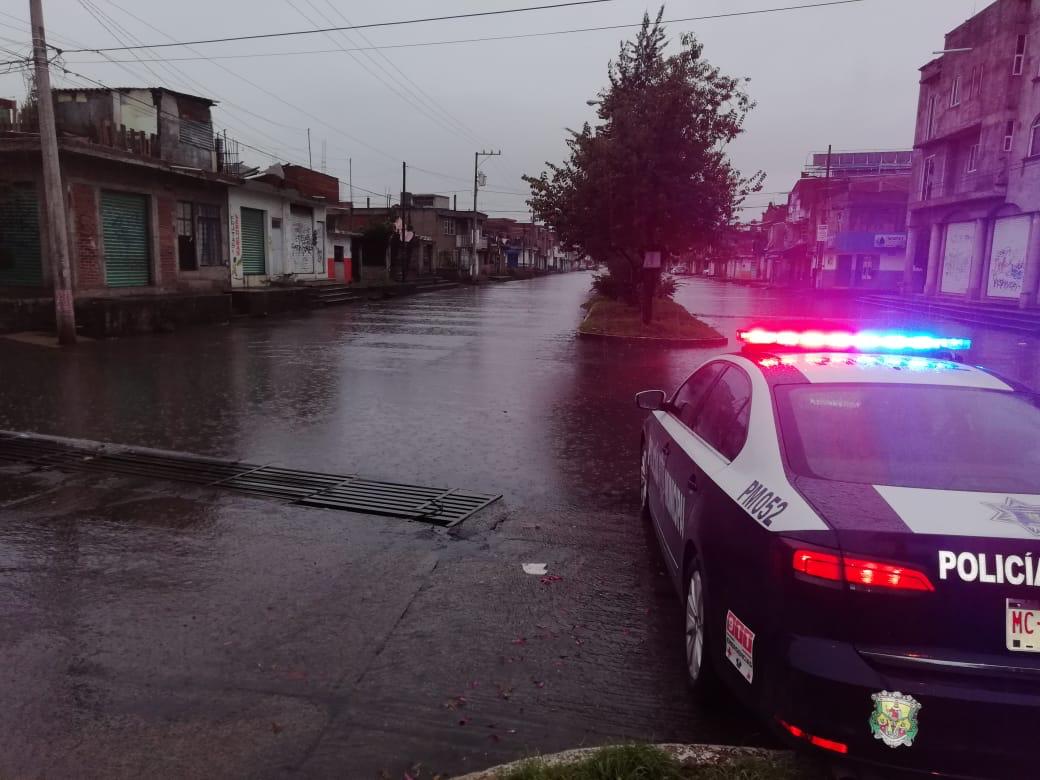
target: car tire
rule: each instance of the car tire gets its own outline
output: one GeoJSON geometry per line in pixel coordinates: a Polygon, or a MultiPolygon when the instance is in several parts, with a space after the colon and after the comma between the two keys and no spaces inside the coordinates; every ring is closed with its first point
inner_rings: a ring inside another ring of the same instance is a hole
{"type": "Polygon", "coordinates": [[[703,571],[698,559],[694,558],[687,568],[684,609],[684,657],[686,661],[686,673],[689,686],[696,696],[710,696],[717,691],[717,677],[711,658],[709,636],[707,629],[709,625],[703,571]]]}

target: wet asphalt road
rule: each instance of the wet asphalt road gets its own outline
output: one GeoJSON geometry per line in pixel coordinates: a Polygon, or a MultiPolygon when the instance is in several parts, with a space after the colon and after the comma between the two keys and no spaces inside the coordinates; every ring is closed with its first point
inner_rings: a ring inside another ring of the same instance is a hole
{"type": "MultiPolygon", "coordinates": [[[[81,345],[69,353],[0,340],[0,429],[26,430],[503,494],[504,500],[450,532],[385,518],[309,509],[210,490],[141,479],[1,468],[0,484],[0,777],[216,777],[399,777],[417,763],[432,772],[457,773],[536,753],[627,739],[759,744],[767,737],[740,711],[695,706],[683,689],[679,603],[664,580],[652,538],[637,519],[636,492],[639,416],[630,399],[638,389],[675,386],[711,352],[608,347],[573,338],[590,277],[582,273],[178,333],[81,345]],[[545,562],[557,581],[522,574],[523,562],[545,562]]],[[[833,299],[811,304],[779,293],[691,279],[677,298],[729,335],[750,318],[777,316],[857,317],[901,325],[897,316],[833,299]]],[[[1036,384],[1036,340],[981,330],[971,333],[998,369],[1036,384]]]]}

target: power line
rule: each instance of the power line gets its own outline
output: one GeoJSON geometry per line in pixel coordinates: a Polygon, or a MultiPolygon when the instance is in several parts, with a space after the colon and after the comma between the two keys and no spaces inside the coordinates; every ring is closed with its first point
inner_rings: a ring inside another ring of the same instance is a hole
{"type": "MultiPolygon", "coordinates": [[[[432,112],[425,106],[415,101],[384,78],[384,74],[393,80],[392,75],[376,71],[360,58],[357,54],[346,52],[358,65],[396,96],[430,120],[453,135],[462,132],[468,132],[467,129],[447,124],[444,120],[432,112]]],[[[284,1],[309,23],[316,24],[314,20],[291,0],[284,1]]],[[[330,33],[324,33],[333,44],[338,44],[337,39],[330,33]]],[[[403,86],[398,80],[394,81],[399,86],[403,86]]],[[[340,46],[340,51],[345,51],[345,47],[340,46]]],[[[330,21],[327,17],[321,16],[326,21],[330,21]]],[[[315,7],[307,0],[308,4],[313,8],[315,7]]]]}
{"type": "MultiPolygon", "coordinates": [[[[171,62],[201,59],[248,59],[269,57],[337,53],[345,51],[378,51],[387,50],[525,39],[634,28],[640,27],[642,22],[538,32],[435,41],[417,42],[353,48],[348,50],[338,49],[318,49],[298,51],[265,52],[229,55],[213,55],[209,57],[178,57],[165,59],[171,62]]],[[[866,2],[866,0],[832,0],[825,2],[789,6],[662,20],[662,24],[674,24],[795,11],[807,10],[866,2]]],[[[89,49],[69,50],[68,52],[100,52],[101,50],[89,49]]],[[[93,61],[74,61],[81,63],[93,61]]]]}
{"type": "MultiPolygon", "coordinates": [[[[459,120],[449,111],[445,109],[426,95],[424,90],[387,56],[377,49],[376,54],[384,61],[410,85],[416,89],[413,94],[437,113],[447,118],[449,122],[457,126],[474,141],[479,144],[480,140],[465,123],[459,120]]],[[[325,0],[326,5],[348,25],[353,23],[329,0],[325,0]]],[[[358,35],[363,42],[371,46],[372,42],[362,31],[358,31],[358,35]]],[[[343,37],[352,45],[356,45],[349,35],[342,33],[343,37]]],[[[318,9],[311,0],[306,0],[313,8],[318,9]]],[[[375,62],[374,58],[366,53],[366,57],[375,62]]],[[[326,16],[327,21],[333,20],[326,16]]]]}
{"type": "Polygon", "coordinates": [[[507,9],[411,19],[295,31],[247,35],[179,42],[132,46],[74,49],[66,50],[70,53],[113,51],[125,51],[144,48],[148,49],[178,46],[197,45],[304,35],[342,31],[406,25],[442,21],[504,15],[576,6],[584,6],[609,2],[614,0],[571,0],[571,1],[546,5],[507,9]]]}

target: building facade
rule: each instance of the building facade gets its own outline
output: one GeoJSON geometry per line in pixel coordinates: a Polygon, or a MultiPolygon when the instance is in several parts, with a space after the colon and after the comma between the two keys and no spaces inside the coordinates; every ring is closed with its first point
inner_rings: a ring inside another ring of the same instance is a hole
{"type": "MultiPolygon", "coordinates": [[[[62,183],[66,197],[72,283],[76,296],[111,298],[161,293],[220,293],[228,288],[227,191],[237,180],[221,172],[209,118],[211,100],[160,89],[125,89],[56,90],[54,96],[62,165],[62,183]]],[[[42,166],[37,128],[11,124],[0,138],[0,288],[7,296],[50,296],[53,274],[42,219],[42,166]]]]}
{"type": "Polygon", "coordinates": [[[945,36],[945,53],[922,67],[911,194],[905,287],[925,294],[997,305],[1036,306],[1040,274],[1040,0],[999,0],[945,36]]]}

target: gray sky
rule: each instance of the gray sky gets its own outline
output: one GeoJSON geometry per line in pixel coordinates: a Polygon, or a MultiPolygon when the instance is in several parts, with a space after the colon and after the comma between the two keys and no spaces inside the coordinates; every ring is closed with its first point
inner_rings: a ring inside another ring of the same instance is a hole
{"type": "MultiPolygon", "coordinates": [[[[112,86],[149,86],[157,83],[220,100],[214,123],[245,142],[295,162],[307,163],[307,127],[311,128],[314,168],[319,168],[325,143],[328,171],[347,180],[348,158],[352,158],[356,201],[372,192],[400,191],[400,160],[410,162],[409,189],[416,192],[458,192],[460,208],[471,205],[473,153],[481,146],[503,150],[503,156],[482,163],[489,179],[479,207],[496,215],[523,218],[524,197],[490,191],[525,191],[520,175],[541,172],[544,161],[563,157],[565,127],[577,127],[594,115],[586,103],[606,81],[606,64],[633,29],[349,53],[337,49],[500,36],[639,22],[646,0],[614,0],[598,5],[483,18],[274,39],[136,52],[141,59],[331,50],[325,53],[233,59],[138,63],[128,51],[108,55],[130,61],[118,66],[91,54],[66,54],[66,67],[112,86]]],[[[682,32],[694,31],[705,45],[705,56],[729,75],[751,77],[750,92],[758,104],[731,155],[742,171],[766,170],[766,192],[790,190],[810,150],[911,147],[917,98],[917,71],[943,43],[943,34],[989,3],[984,0],[866,0],[860,4],[668,25],[674,46],[682,32]]],[[[86,8],[84,1],[110,18],[105,20],[146,43],[206,38],[363,23],[544,4],[552,0],[401,0],[393,4],[339,0],[43,0],[50,41],[56,45],[119,45],[86,8]]],[[[803,4],[814,0],[672,0],[666,4],[666,19],[803,4]]],[[[0,0],[0,47],[27,51],[28,0],[0,0]]],[[[20,73],[0,76],[0,96],[23,97],[20,73]]],[[[747,202],[758,205],[784,196],[759,193],[747,202]]],[[[264,165],[270,158],[246,151],[250,163],[264,165]]],[[[58,77],[57,86],[82,85],[80,79],[58,77]]]]}

